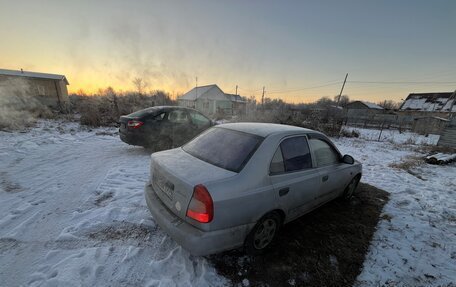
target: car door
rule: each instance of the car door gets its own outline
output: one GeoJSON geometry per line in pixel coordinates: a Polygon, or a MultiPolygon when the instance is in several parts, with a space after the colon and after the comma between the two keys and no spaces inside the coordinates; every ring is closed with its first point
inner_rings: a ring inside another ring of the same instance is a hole
{"type": "Polygon", "coordinates": [[[158,141],[159,140],[161,124],[165,116],[165,112],[161,112],[157,114],[152,114],[145,116],[143,121],[144,125],[142,126],[142,130],[147,144],[152,144],[158,141]]]}
{"type": "Polygon", "coordinates": [[[314,200],[320,188],[320,173],[313,168],[311,156],[306,136],[303,135],[284,138],[277,148],[270,165],[270,179],[274,189],[279,199],[279,206],[287,213],[287,221],[292,220],[309,211],[314,208],[315,204],[314,200]]]}
{"type": "Polygon", "coordinates": [[[190,131],[191,135],[191,139],[197,135],[211,126],[211,121],[199,112],[190,110],[189,113],[190,118],[192,126],[192,130],[190,131]]]}
{"type": "Polygon", "coordinates": [[[316,200],[319,205],[323,204],[340,195],[348,182],[349,176],[347,173],[347,165],[341,161],[341,155],[329,140],[319,135],[309,135],[309,143],[316,168],[320,175],[320,188],[316,200]]]}
{"type": "Polygon", "coordinates": [[[190,131],[191,129],[191,125],[187,111],[183,109],[175,109],[168,112],[168,125],[169,123],[168,129],[169,135],[172,142],[173,147],[177,147],[182,145],[191,139],[191,135],[190,131]]]}

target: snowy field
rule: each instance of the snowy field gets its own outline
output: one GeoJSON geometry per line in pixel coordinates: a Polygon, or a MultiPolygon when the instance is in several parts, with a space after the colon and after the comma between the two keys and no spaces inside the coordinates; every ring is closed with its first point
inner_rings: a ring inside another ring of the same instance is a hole
{"type": "MultiPolygon", "coordinates": [[[[228,280],[220,276],[205,258],[191,256],[156,226],[146,206],[143,196],[143,187],[148,177],[149,154],[142,148],[128,146],[119,140],[115,129],[82,130],[78,124],[44,120],[27,133],[0,133],[0,286],[214,286],[231,285],[228,280]]],[[[411,145],[399,146],[388,141],[378,142],[367,139],[342,138],[335,141],[342,152],[351,154],[364,164],[363,181],[390,192],[392,197],[385,209],[357,284],[361,286],[449,286],[456,281],[456,167],[423,165],[413,170],[413,174],[389,166],[410,156],[419,155],[411,145]]],[[[414,135],[419,141],[426,138],[414,135]]],[[[244,286],[249,282],[245,277],[244,286]]]]}
{"type": "Polygon", "coordinates": [[[438,135],[431,134],[427,136],[420,135],[412,132],[406,131],[401,133],[397,130],[394,129],[390,130],[382,130],[353,127],[345,126],[341,128],[350,132],[354,130],[359,133],[359,138],[370,141],[376,141],[387,142],[395,144],[409,144],[418,145],[422,144],[427,145],[436,145],[438,141],[440,136],[438,135]]]}

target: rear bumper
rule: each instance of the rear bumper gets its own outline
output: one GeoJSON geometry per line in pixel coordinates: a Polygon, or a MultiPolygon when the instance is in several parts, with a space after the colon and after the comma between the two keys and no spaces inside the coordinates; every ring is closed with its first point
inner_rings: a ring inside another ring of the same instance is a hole
{"type": "Polygon", "coordinates": [[[149,184],[145,186],[145,196],[148,207],[156,223],[181,246],[192,254],[198,256],[202,256],[217,253],[242,246],[247,235],[253,227],[255,223],[213,231],[203,231],[187,223],[173,214],[161,201],[155,193],[155,192],[149,184]]]}
{"type": "Polygon", "coordinates": [[[132,134],[123,132],[119,130],[120,139],[124,142],[131,145],[135,145],[142,146],[146,145],[146,141],[144,137],[144,136],[137,134],[132,134]]]}

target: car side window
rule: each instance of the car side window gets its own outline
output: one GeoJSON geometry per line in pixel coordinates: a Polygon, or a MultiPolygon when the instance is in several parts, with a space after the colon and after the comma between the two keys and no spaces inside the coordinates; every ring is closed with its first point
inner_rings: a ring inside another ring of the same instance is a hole
{"type": "Polygon", "coordinates": [[[163,112],[150,118],[149,120],[156,121],[162,121],[164,119],[165,115],[165,113],[163,112]]]}
{"type": "Polygon", "coordinates": [[[309,142],[315,156],[317,167],[332,165],[340,162],[339,155],[333,148],[333,147],[323,140],[314,138],[309,140],[309,142]]]}
{"type": "Polygon", "coordinates": [[[189,112],[192,123],[198,127],[200,127],[209,126],[210,124],[210,119],[209,121],[206,117],[199,113],[192,111],[189,112]]]}
{"type": "Polygon", "coordinates": [[[312,163],[309,148],[306,137],[302,136],[297,136],[299,137],[294,137],[285,139],[280,145],[275,153],[272,161],[270,167],[270,174],[276,174],[284,172],[298,171],[299,170],[308,169],[312,167],[312,163]]]}
{"type": "Polygon", "coordinates": [[[177,123],[181,124],[184,123],[188,123],[188,119],[187,114],[184,110],[174,110],[170,112],[169,111],[168,120],[169,122],[173,123],[177,123]]]}
{"type": "Polygon", "coordinates": [[[277,174],[282,173],[285,171],[282,153],[280,146],[279,146],[276,151],[271,162],[270,167],[270,174],[277,174]]]}

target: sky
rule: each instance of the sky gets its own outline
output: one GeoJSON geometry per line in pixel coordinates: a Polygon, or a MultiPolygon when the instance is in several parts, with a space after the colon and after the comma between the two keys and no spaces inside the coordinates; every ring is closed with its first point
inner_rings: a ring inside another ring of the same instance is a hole
{"type": "Polygon", "coordinates": [[[0,1],[0,68],[64,74],[69,79],[69,92],[92,92],[110,86],[117,90],[134,90],[133,79],[140,78],[148,83],[147,89],[169,91],[173,96],[183,93],[197,85],[216,84],[227,93],[235,93],[237,84],[239,95],[261,97],[263,85],[266,97],[283,99],[289,102],[310,102],[324,96],[333,97],[339,94],[345,75],[349,74],[343,93],[352,99],[379,102],[385,100],[401,101],[411,92],[447,92],[456,90],[456,1],[387,0],[383,1],[358,0],[336,1],[211,1],[207,0],[181,1],[95,1],[39,1],[0,1]]]}

